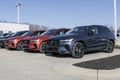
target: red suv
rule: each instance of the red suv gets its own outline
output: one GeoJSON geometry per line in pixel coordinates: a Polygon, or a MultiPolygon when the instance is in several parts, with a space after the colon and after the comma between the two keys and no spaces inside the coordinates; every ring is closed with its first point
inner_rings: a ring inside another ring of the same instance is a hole
{"type": "Polygon", "coordinates": [[[13,49],[22,50],[22,40],[28,37],[35,36],[39,36],[46,30],[38,30],[36,31],[29,31],[20,36],[11,38],[8,39],[8,49],[13,49]]]}
{"type": "Polygon", "coordinates": [[[4,42],[4,47],[7,48],[8,48],[8,43],[10,38],[11,40],[11,38],[20,36],[29,31],[19,31],[15,33],[13,33],[10,37],[6,38],[3,42],[4,42]]]}
{"type": "Polygon", "coordinates": [[[24,51],[28,51],[32,50],[33,51],[37,51],[44,52],[46,43],[45,41],[50,37],[52,36],[65,34],[68,30],[69,30],[71,29],[61,28],[59,29],[52,29],[48,30],[42,34],[41,35],[41,36],[34,37],[30,37],[23,40],[23,49],[24,51]]]}

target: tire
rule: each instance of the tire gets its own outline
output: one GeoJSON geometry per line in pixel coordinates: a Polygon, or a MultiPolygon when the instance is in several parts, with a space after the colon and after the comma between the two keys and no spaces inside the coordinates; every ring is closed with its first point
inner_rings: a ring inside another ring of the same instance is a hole
{"type": "Polygon", "coordinates": [[[40,51],[41,53],[45,53],[46,43],[47,42],[42,42],[40,46],[39,52],[40,51]]]}
{"type": "Polygon", "coordinates": [[[82,58],[84,56],[85,50],[84,44],[80,42],[76,42],[74,45],[72,52],[72,57],[77,58],[82,58]]]}
{"type": "Polygon", "coordinates": [[[20,51],[22,51],[22,42],[19,42],[17,45],[16,49],[20,51]]]}
{"type": "Polygon", "coordinates": [[[2,42],[0,46],[0,48],[4,48],[4,43],[2,42]]]}
{"type": "Polygon", "coordinates": [[[106,47],[105,51],[108,53],[112,53],[114,50],[114,45],[113,41],[109,40],[106,45],[106,47]]]}
{"type": "Polygon", "coordinates": [[[24,52],[29,52],[29,50],[27,49],[23,49],[24,52]]]}

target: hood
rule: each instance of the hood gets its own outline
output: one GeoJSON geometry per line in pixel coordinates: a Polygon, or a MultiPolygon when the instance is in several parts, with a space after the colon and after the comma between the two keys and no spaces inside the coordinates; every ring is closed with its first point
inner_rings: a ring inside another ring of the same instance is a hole
{"type": "Polygon", "coordinates": [[[36,36],[24,38],[29,40],[40,39],[49,38],[50,36],[51,35],[47,35],[43,36],[36,36]]]}
{"type": "Polygon", "coordinates": [[[31,36],[26,38],[24,38],[30,40],[37,39],[40,37],[38,36],[31,36]]]}
{"type": "Polygon", "coordinates": [[[17,36],[19,37],[13,37],[7,39],[9,40],[20,39],[26,38],[28,36],[17,36]]]}
{"type": "Polygon", "coordinates": [[[52,40],[54,39],[55,40],[61,40],[74,38],[80,36],[79,34],[65,34],[63,35],[59,35],[51,37],[50,36],[49,40],[53,39],[52,40]]]}

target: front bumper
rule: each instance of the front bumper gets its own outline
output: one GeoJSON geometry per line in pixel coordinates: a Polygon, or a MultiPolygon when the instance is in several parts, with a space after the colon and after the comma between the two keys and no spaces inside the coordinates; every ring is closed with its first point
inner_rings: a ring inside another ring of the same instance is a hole
{"type": "Polygon", "coordinates": [[[55,53],[66,54],[70,54],[70,45],[65,43],[66,44],[61,44],[59,43],[58,45],[54,45],[54,44],[49,45],[50,43],[51,42],[47,42],[48,44],[46,47],[46,51],[44,52],[49,53],[50,52],[51,53],[55,53]]]}
{"type": "Polygon", "coordinates": [[[9,42],[8,44],[8,48],[10,48],[15,49],[16,47],[14,42],[9,42]]]}
{"type": "Polygon", "coordinates": [[[69,54],[70,52],[68,49],[63,46],[47,46],[46,48],[46,52],[50,52],[50,53],[54,52],[55,53],[65,54],[69,54]]]}
{"type": "Polygon", "coordinates": [[[23,50],[29,50],[38,51],[39,50],[38,45],[38,43],[36,42],[30,42],[30,40],[24,40],[23,43],[23,50]]]}

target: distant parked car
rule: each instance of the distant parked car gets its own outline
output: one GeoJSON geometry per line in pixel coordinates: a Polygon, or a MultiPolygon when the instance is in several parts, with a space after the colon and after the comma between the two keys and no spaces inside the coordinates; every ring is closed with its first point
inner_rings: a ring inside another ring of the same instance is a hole
{"type": "Polygon", "coordinates": [[[8,48],[11,49],[23,50],[22,49],[22,43],[23,45],[22,40],[28,37],[35,36],[39,36],[44,32],[46,31],[44,30],[37,30],[35,31],[29,31],[20,36],[8,39],[9,40],[8,44],[8,48]]]}
{"type": "Polygon", "coordinates": [[[4,48],[4,42],[7,38],[11,37],[14,33],[10,33],[6,35],[1,37],[0,40],[0,47],[4,48]]]}
{"type": "Polygon", "coordinates": [[[29,31],[19,31],[15,33],[11,35],[11,36],[4,40],[4,47],[6,48],[10,48],[8,46],[9,40],[13,39],[14,38],[22,35],[27,32],[29,31]]]}
{"type": "Polygon", "coordinates": [[[23,47],[24,51],[31,51],[29,50],[37,51],[44,52],[46,43],[45,42],[48,38],[52,36],[65,34],[68,30],[69,30],[71,29],[61,28],[59,29],[52,29],[48,30],[42,34],[40,35],[42,36],[32,37],[26,38],[23,42],[23,47]]]}
{"type": "Polygon", "coordinates": [[[5,34],[1,34],[0,38],[3,38],[5,36],[9,34],[10,33],[3,33],[5,34]]]}
{"type": "Polygon", "coordinates": [[[76,58],[80,58],[84,56],[85,52],[90,51],[96,50],[105,51],[109,53],[112,53],[114,49],[115,39],[114,35],[107,27],[99,25],[93,25],[89,26],[84,26],[76,27],[71,30],[64,35],[60,35],[49,38],[47,41],[45,52],[47,54],[48,52],[51,53],[67,54],[71,54],[72,56],[72,57],[76,58]]]}

